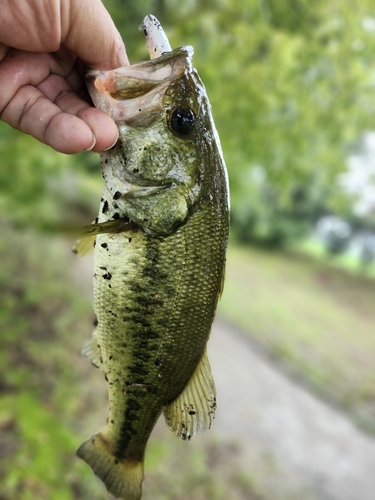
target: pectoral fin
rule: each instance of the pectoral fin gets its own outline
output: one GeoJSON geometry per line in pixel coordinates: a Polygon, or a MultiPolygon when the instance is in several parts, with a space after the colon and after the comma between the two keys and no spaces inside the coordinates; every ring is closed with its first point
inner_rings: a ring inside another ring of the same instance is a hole
{"type": "Polygon", "coordinates": [[[190,440],[192,436],[199,432],[203,432],[209,429],[213,420],[216,408],[216,392],[206,351],[205,351],[201,360],[191,378],[186,386],[179,396],[164,408],[164,414],[167,424],[171,431],[181,438],[190,440]]]}
{"type": "Polygon", "coordinates": [[[86,255],[94,246],[96,235],[101,234],[117,234],[130,232],[136,230],[137,226],[127,218],[119,219],[106,221],[98,223],[94,222],[81,228],[82,237],[75,244],[72,249],[73,253],[82,256],[86,255]]]}
{"type": "Polygon", "coordinates": [[[81,230],[83,234],[88,236],[93,235],[110,233],[115,234],[132,231],[137,227],[129,218],[125,217],[126,218],[104,221],[105,222],[94,223],[84,226],[83,226],[81,230]]]}
{"type": "Polygon", "coordinates": [[[96,237],[96,235],[92,235],[88,236],[84,236],[82,239],[77,240],[72,249],[72,252],[79,256],[84,256],[90,252],[93,249],[96,237]]]}

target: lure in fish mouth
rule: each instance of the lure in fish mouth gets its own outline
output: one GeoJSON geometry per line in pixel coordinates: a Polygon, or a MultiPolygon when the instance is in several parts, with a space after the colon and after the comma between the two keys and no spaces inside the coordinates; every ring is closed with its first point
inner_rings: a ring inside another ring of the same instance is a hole
{"type": "Polygon", "coordinates": [[[104,374],[109,386],[110,411],[107,426],[83,444],[77,453],[103,481],[110,493],[125,500],[139,500],[141,496],[144,455],[148,439],[157,420],[162,412],[171,431],[187,441],[196,433],[209,429],[216,409],[216,394],[206,350],[218,299],[222,291],[229,224],[228,186],[225,165],[205,89],[191,61],[193,52],[191,46],[172,50],[159,22],[149,14],[143,24],[151,60],[111,71],[88,71],[88,88],[95,106],[111,115],[119,127],[119,140],[112,149],[101,154],[102,171],[105,182],[98,217],[95,224],[86,227],[87,234],[95,240],[94,273],[94,307],[98,323],[90,341],[82,351],[104,374]]]}

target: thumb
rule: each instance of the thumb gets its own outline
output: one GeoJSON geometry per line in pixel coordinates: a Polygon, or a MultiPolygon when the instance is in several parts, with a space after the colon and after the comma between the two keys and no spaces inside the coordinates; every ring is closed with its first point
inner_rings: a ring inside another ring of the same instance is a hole
{"type": "Polygon", "coordinates": [[[106,70],[128,65],[129,63],[123,41],[108,12],[100,0],[71,0],[67,1],[61,0],[61,43],[70,50],[89,67],[93,69],[97,69],[106,70]]]}

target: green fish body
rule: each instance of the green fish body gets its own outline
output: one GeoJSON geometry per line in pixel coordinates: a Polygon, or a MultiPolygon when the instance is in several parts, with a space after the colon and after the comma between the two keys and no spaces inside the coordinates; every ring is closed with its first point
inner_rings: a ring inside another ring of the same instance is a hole
{"type": "Polygon", "coordinates": [[[97,106],[107,111],[118,121],[119,139],[115,147],[101,155],[103,175],[105,182],[97,223],[89,227],[95,236],[94,307],[98,324],[90,342],[83,351],[104,373],[109,385],[110,412],[107,426],[83,444],[77,453],[104,482],[109,492],[126,500],[140,500],[143,475],[143,463],[146,445],[155,424],[162,412],[170,429],[183,439],[190,439],[195,433],[209,428],[216,408],[215,388],[206,353],[206,346],[223,282],[229,223],[228,185],[226,172],[205,89],[196,71],[191,66],[192,48],[184,47],[159,56],[147,62],[105,73],[94,72],[89,75],[89,89],[97,106]]]}

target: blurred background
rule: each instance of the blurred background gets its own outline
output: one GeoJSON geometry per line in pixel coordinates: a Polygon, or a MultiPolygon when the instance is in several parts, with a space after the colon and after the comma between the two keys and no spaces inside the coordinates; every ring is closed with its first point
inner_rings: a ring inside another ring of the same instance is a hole
{"type": "MultiPolygon", "coordinates": [[[[201,2],[194,0],[104,0],[123,37],[132,63],[148,58],[139,25],[148,12],[158,16],[173,46],[192,45],[195,50],[194,63],[207,87],[228,168],[231,187],[232,219],[225,290],[208,347],[218,392],[218,415],[210,432],[187,443],[173,438],[162,421],[157,425],[147,450],[144,498],[158,500],[301,500],[308,499],[373,500],[375,479],[375,156],[375,8],[373,0],[208,0],[201,2]]],[[[81,260],[69,252],[75,238],[61,228],[89,223],[96,217],[102,184],[98,154],[62,155],[0,122],[0,500],[105,500],[107,493],[88,467],[75,456],[76,447],[105,424],[107,412],[107,387],[101,376],[79,352],[92,331],[91,256],[81,260]]]]}

